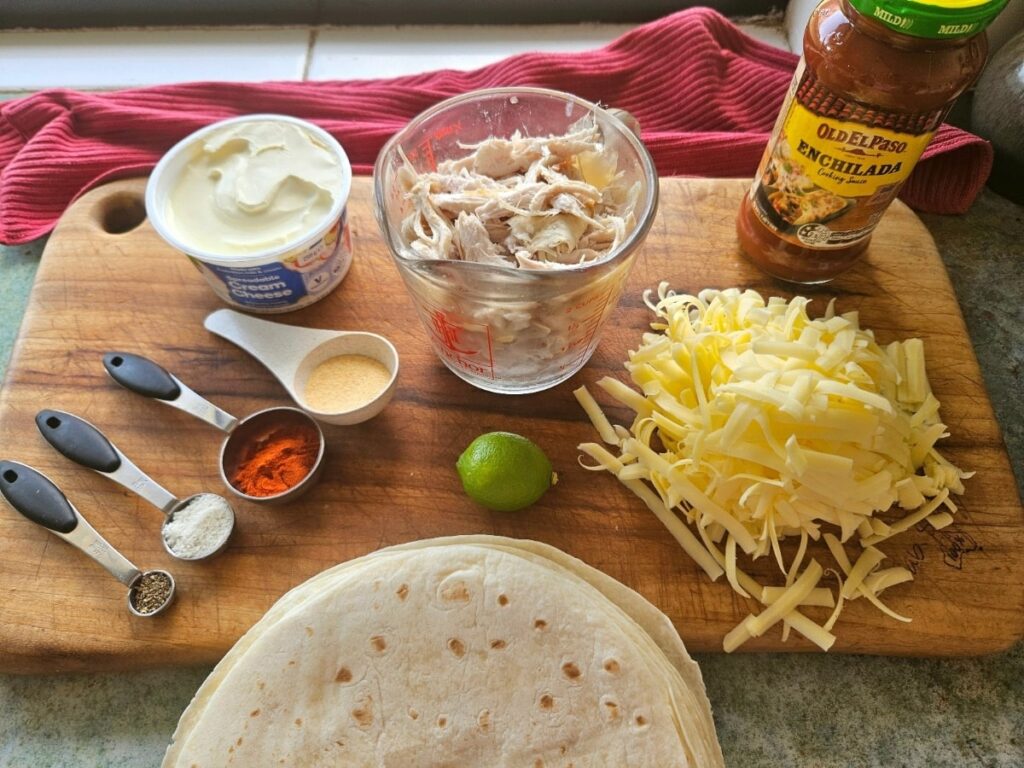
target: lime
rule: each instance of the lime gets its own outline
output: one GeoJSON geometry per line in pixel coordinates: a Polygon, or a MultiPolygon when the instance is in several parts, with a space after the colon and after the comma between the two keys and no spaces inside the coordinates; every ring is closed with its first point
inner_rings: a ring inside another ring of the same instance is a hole
{"type": "Polygon", "coordinates": [[[551,464],[544,452],[534,443],[525,437],[510,432],[492,432],[481,435],[472,441],[459,458],[456,466],[465,491],[476,502],[492,510],[508,512],[522,509],[536,502],[553,483],[554,477],[551,464]]]}

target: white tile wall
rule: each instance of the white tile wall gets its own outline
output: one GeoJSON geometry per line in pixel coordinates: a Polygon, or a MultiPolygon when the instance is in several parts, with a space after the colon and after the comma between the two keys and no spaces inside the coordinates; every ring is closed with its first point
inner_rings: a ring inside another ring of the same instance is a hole
{"type": "Polygon", "coordinates": [[[629,25],[594,25],[499,26],[355,27],[337,27],[321,30],[313,47],[309,73],[310,80],[397,76],[447,68],[467,70],[487,65],[513,54],[531,51],[569,52],[599,48],[629,29],[629,25]]]}
{"type": "Polygon", "coordinates": [[[271,29],[133,29],[54,31],[0,31],[0,91],[35,90],[48,87],[103,88],[214,79],[236,81],[253,81],[302,78],[309,48],[309,30],[302,28],[275,28],[271,29]]]}
{"type": "MultiPolygon", "coordinates": [[[[632,27],[628,25],[585,24],[569,25],[463,27],[368,27],[221,29],[136,29],[0,32],[0,92],[31,91],[49,87],[96,89],[203,80],[239,81],[370,78],[416,73],[443,68],[472,69],[523,51],[578,51],[601,47],[632,27]]],[[[750,35],[783,48],[788,46],[781,26],[740,24],[750,35]]]]}
{"type": "MultiPolygon", "coordinates": [[[[397,76],[447,68],[466,70],[481,67],[511,55],[530,51],[573,52],[602,47],[633,27],[629,25],[597,24],[574,25],[490,26],[335,27],[320,30],[313,48],[308,75],[310,80],[397,76]]],[[[740,24],[744,31],[756,38],[782,48],[788,47],[785,35],[780,25],[740,24]]]]}
{"type": "MultiPolygon", "coordinates": [[[[0,91],[13,92],[52,87],[95,89],[201,80],[253,81],[272,80],[374,78],[416,73],[444,68],[472,69],[524,51],[571,52],[601,47],[629,29],[630,25],[582,24],[564,25],[465,27],[461,26],[284,28],[134,29],[50,31],[0,31],[0,91]]],[[[783,22],[762,21],[738,24],[747,34],[777,47],[800,52],[805,21],[819,0],[790,0],[783,22]]],[[[993,51],[1024,26],[1024,0],[1012,0],[988,32],[993,51]]]]}
{"type": "Polygon", "coordinates": [[[803,34],[811,13],[821,0],[790,0],[787,6],[785,14],[785,30],[790,50],[802,55],[803,34]]]}
{"type": "Polygon", "coordinates": [[[780,22],[778,23],[769,20],[762,23],[745,23],[741,22],[737,24],[744,32],[754,38],[780,49],[786,50],[790,50],[790,45],[784,28],[780,22]]]}

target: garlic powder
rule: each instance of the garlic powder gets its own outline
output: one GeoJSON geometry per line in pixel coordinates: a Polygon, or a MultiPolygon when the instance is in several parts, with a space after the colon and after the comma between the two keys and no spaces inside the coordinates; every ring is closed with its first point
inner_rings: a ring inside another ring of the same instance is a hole
{"type": "Polygon", "coordinates": [[[194,559],[208,555],[221,546],[233,529],[234,517],[231,507],[226,500],[215,494],[203,493],[195,496],[184,506],[174,511],[172,518],[163,525],[162,534],[167,546],[176,556],[188,559],[194,559]]]}

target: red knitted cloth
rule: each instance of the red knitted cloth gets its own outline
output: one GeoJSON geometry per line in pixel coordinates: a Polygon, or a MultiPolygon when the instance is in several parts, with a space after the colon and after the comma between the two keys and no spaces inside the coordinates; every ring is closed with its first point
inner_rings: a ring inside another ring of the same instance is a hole
{"type": "MultiPolygon", "coordinates": [[[[589,100],[623,108],[637,116],[660,174],[720,177],[753,176],[798,58],[751,39],[715,11],[695,7],[632,30],[602,49],[572,54],[535,53],[515,56],[469,73],[449,70],[389,79],[339,82],[197,83],[97,93],[51,90],[0,105],[0,242],[23,243],[50,231],[67,205],[85,190],[112,179],[147,174],[165,150],[189,133],[215,120],[252,112],[284,113],[310,120],[337,136],[349,155],[356,172],[369,173],[381,145],[411,117],[446,97],[484,87],[523,85],[569,90],[589,100]]],[[[965,212],[981,189],[992,166],[992,149],[986,141],[951,126],[942,126],[902,191],[902,199],[919,210],[944,213],[965,212]]]]}

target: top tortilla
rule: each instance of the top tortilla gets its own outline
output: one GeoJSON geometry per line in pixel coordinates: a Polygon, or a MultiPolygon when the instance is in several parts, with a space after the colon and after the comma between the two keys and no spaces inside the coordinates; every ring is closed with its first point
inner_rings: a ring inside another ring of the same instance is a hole
{"type": "Polygon", "coordinates": [[[229,652],[201,688],[180,722],[163,766],[265,765],[480,766],[720,766],[722,761],[700,675],[667,618],[636,593],[558,550],[533,542],[475,536],[419,542],[383,550],[326,571],[286,594],[229,652]]]}

